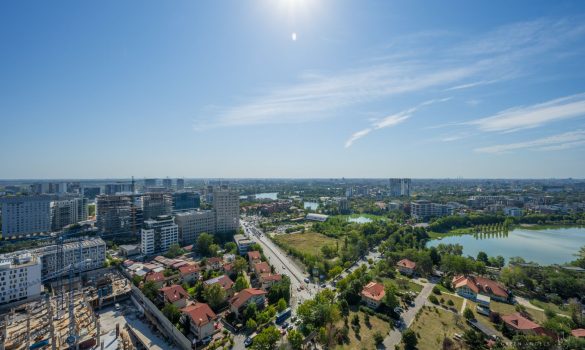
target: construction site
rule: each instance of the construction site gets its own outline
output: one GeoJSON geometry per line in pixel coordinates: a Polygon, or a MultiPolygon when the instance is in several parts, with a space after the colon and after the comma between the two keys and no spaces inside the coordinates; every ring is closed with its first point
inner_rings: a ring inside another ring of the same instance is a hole
{"type": "MultiPolygon", "coordinates": [[[[71,283],[63,285],[60,290],[56,289],[37,300],[16,307],[0,317],[0,350],[50,349],[54,350],[65,349],[100,349],[108,348],[102,339],[105,334],[100,323],[100,318],[96,311],[109,305],[114,305],[129,298],[131,290],[128,280],[120,275],[117,271],[109,270],[88,278],[85,285],[71,283]]],[[[121,329],[116,325],[115,334],[117,349],[133,349],[137,348],[130,338],[125,329],[121,329]]]]}

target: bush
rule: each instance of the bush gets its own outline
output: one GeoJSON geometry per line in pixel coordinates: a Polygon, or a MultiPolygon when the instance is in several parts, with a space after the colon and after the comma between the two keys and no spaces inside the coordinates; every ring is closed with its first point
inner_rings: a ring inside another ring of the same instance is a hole
{"type": "Polygon", "coordinates": [[[382,344],[384,340],[384,336],[382,335],[380,331],[376,331],[373,336],[374,340],[376,345],[380,345],[382,344]]]}
{"type": "Polygon", "coordinates": [[[439,302],[436,296],[434,295],[430,295],[429,297],[429,301],[432,303],[437,305],[438,303],[439,305],[439,302]]]}
{"type": "Polygon", "coordinates": [[[450,306],[454,306],[454,303],[450,298],[447,302],[448,305],[450,306]]]}
{"type": "Polygon", "coordinates": [[[467,320],[471,320],[475,318],[473,311],[470,308],[466,307],[463,313],[463,315],[467,320]]]}
{"type": "Polygon", "coordinates": [[[441,290],[436,286],[434,286],[432,290],[433,293],[439,295],[441,295],[441,290]]]}

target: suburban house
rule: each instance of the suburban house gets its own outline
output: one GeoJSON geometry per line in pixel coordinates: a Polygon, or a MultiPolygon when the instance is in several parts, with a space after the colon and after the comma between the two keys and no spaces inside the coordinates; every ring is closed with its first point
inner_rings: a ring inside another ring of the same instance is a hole
{"type": "Polygon", "coordinates": [[[196,303],[181,309],[182,315],[182,321],[184,321],[184,317],[189,317],[190,330],[194,337],[198,341],[214,334],[217,328],[215,322],[218,318],[216,314],[212,310],[206,303],[196,303]]]}
{"type": "Polygon", "coordinates": [[[372,309],[377,309],[382,302],[385,295],[384,285],[380,283],[374,282],[369,282],[363,289],[361,293],[360,293],[362,298],[362,302],[372,309]]]}
{"type": "Polygon", "coordinates": [[[501,318],[507,328],[512,331],[516,333],[520,333],[526,335],[550,335],[541,326],[534,322],[524,317],[519,313],[514,313],[514,314],[502,316],[501,318]]]}
{"type": "Polygon", "coordinates": [[[264,273],[260,275],[259,279],[258,279],[262,289],[267,290],[271,288],[275,283],[280,281],[282,280],[282,276],[280,274],[264,273]]]}
{"type": "Polygon", "coordinates": [[[493,300],[504,302],[510,302],[510,294],[505,287],[497,282],[490,279],[478,276],[466,275],[461,275],[453,277],[452,284],[458,295],[475,301],[478,295],[482,294],[489,297],[493,300]]]}
{"type": "Polygon", "coordinates": [[[412,276],[415,272],[416,267],[416,263],[408,259],[401,259],[396,265],[400,273],[404,275],[412,276]]]}
{"type": "Polygon", "coordinates": [[[266,292],[262,290],[254,288],[247,288],[235,294],[235,296],[231,298],[230,303],[230,311],[236,314],[237,317],[239,317],[240,313],[248,304],[253,303],[257,304],[259,309],[263,308],[266,302],[266,292]]]}
{"type": "Polygon", "coordinates": [[[149,282],[150,281],[154,282],[155,286],[158,288],[162,288],[164,284],[165,280],[165,275],[161,272],[150,272],[145,275],[145,282],[149,282]]]}
{"type": "Polygon", "coordinates": [[[252,267],[256,264],[261,262],[261,255],[259,251],[250,251],[247,253],[248,257],[249,266],[252,267]]]}
{"type": "Polygon", "coordinates": [[[178,285],[173,285],[165,287],[159,289],[159,302],[163,303],[164,305],[168,304],[172,304],[178,307],[178,308],[182,308],[186,306],[189,295],[183,288],[182,286],[178,285]]]}
{"type": "Polygon", "coordinates": [[[207,280],[203,282],[205,286],[210,286],[214,284],[219,284],[223,289],[226,293],[226,299],[231,297],[232,295],[233,297],[233,288],[234,282],[226,275],[223,275],[207,280]]]}
{"type": "Polygon", "coordinates": [[[200,277],[200,270],[198,266],[193,264],[188,264],[182,266],[178,268],[182,282],[190,284],[196,282],[200,277]]]}
{"type": "Polygon", "coordinates": [[[581,328],[577,329],[575,329],[571,331],[571,335],[574,337],[581,338],[585,338],[585,329],[581,328]]]}
{"type": "Polygon", "coordinates": [[[254,271],[256,275],[257,278],[259,278],[262,274],[267,273],[271,273],[271,268],[269,264],[265,262],[261,262],[254,265],[254,271]]]}
{"type": "Polygon", "coordinates": [[[211,257],[206,260],[205,269],[208,271],[212,270],[215,271],[221,270],[223,265],[223,261],[221,258],[217,257],[211,257]]]}

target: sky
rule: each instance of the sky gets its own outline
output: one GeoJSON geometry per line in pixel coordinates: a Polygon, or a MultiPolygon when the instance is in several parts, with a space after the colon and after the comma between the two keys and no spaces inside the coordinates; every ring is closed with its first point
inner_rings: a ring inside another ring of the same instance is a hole
{"type": "Polygon", "coordinates": [[[235,178],[239,177],[366,178],[402,177],[425,178],[585,178],[585,1],[391,1],[308,0],[192,1],[0,1],[0,179],[155,177],[235,178]]]}

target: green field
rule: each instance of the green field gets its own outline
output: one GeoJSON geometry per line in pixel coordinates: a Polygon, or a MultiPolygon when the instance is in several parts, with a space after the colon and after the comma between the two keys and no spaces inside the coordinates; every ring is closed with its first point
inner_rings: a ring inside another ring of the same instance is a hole
{"type": "Polygon", "coordinates": [[[297,233],[291,234],[275,235],[273,238],[277,243],[295,248],[297,250],[311,254],[316,256],[320,254],[322,247],[327,245],[335,247],[338,241],[339,240],[314,232],[306,232],[304,233],[297,233]]]}
{"type": "MultiPolygon", "coordinates": [[[[352,318],[356,312],[351,311],[349,317],[350,322],[349,339],[349,344],[336,345],[335,349],[375,349],[374,335],[376,331],[380,332],[383,336],[386,336],[390,330],[390,326],[388,322],[382,320],[374,316],[370,316],[370,323],[371,327],[367,327],[364,320],[364,314],[361,310],[357,312],[360,319],[360,326],[359,335],[356,335],[351,325],[352,318]]],[[[342,328],[344,323],[341,319],[336,326],[342,328]]]]}
{"type": "MultiPolygon", "coordinates": [[[[462,334],[467,328],[466,323],[462,316],[455,316],[455,314],[435,307],[423,307],[422,311],[419,313],[410,328],[417,334],[418,342],[417,349],[422,350],[436,350],[442,348],[443,338],[446,336],[453,340],[453,334],[458,333],[462,334]],[[455,318],[458,318],[458,325],[456,325],[455,318]]],[[[399,349],[404,349],[403,343],[399,349]]],[[[455,349],[460,348],[455,345],[455,349]]]]}
{"type": "Polygon", "coordinates": [[[529,301],[534,306],[544,309],[544,310],[549,309],[558,314],[562,314],[568,316],[570,316],[570,311],[566,308],[562,308],[552,303],[548,303],[534,299],[529,301]]]}

